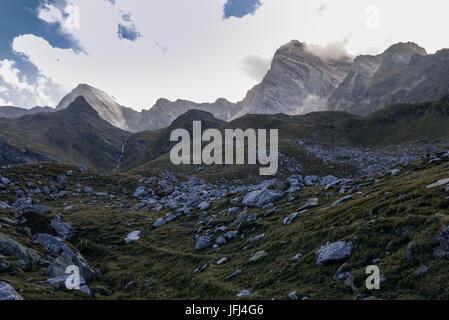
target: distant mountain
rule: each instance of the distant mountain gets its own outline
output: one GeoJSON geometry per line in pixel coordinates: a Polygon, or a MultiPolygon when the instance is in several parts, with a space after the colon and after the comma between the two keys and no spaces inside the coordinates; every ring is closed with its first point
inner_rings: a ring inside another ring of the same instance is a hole
{"type": "Polygon", "coordinates": [[[0,119],[0,140],[3,140],[3,146],[0,142],[0,153],[4,154],[4,150],[22,150],[31,154],[28,161],[24,158],[20,163],[44,159],[75,163],[81,163],[90,167],[107,170],[112,170],[116,165],[121,153],[121,149],[129,133],[117,128],[101,118],[96,110],[82,97],[79,97],[65,109],[50,113],[40,113],[13,119],[0,119]]]}
{"type": "Polygon", "coordinates": [[[197,103],[185,100],[170,101],[166,99],[159,99],[151,109],[139,112],[121,105],[113,98],[105,92],[85,84],[81,84],[61,100],[56,110],[64,109],[79,96],[83,96],[102,118],[117,127],[130,132],[137,132],[167,128],[177,117],[192,109],[209,112],[218,119],[225,121],[233,120],[248,114],[276,114],[299,115],[317,111],[344,111],[359,115],[365,115],[390,105],[398,103],[417,103],[436,100],[449,93],[449,49],[444,49],[432,55],[427,54],[424,49],[413,43],[399,43],[392,46],[380,55],[374,56],[363,55],[353,58],[343,54],[334,57],[298,41],[291,41],[277,50],[273,58],[271,67],[262,81],[250,90],[242,101],[233,103],[221,98],[212,103],[197,103]]]}
{"type": "Polygon", "coordinates": [[[39,107],[39,106],[29,109],[22,108],[9,106],[0,106],[0,118],[15,118],[20,117],[24,115],[34,114],[42,112],[52,112],[53,110],[52,108],[48,107],[39,107]]]}
{"type": "Polygon", "coordinates": [[[103,91],[86,84],[80,84],[62,99],[55,109],[57,111],[67,108],[72,102],[80,96],[83,96],[92,108],[97,111],[100,117],[117,127],[128,131],[126,121],[123,114],[123,107],[116,102],[114,98],[113,98],[103,91]]]}
{"type": "Polygon", "coordinates": [[[250,90],[244,100],[239,103],[240,111],[233,119],[240,117],[248,113],[253,114],[271,114],[282,113],[292,115],[304,114],[310,112],[326,110],[326,100],[343,80],[351,66],[352,59],[348,56],[339,57],[333,60],[321,58],[311,51],[305,43],[294,40],[278,49],[272,61],[271,68],[260,84],[250,90]]]}
{"type": "Polygon", "coordinates": [[[365,115],[390,105],[398,103],[419,103],[436,100],[449,93],[449,49],[443,49],[434,54],[427,54],[424,49],[413,43],[399,43],[392,46],[380,55],[374,56],[360,56],[355,59],[350,71],[343,82],[330,97],[327,103],[329,110],[345,111],[360,115],[365,115]]]}

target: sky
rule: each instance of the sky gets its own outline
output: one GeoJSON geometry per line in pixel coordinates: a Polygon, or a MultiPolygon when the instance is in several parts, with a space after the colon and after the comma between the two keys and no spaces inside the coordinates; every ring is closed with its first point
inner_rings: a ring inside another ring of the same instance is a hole
{"type": "Polygon", "coordinates": [[[0,0],[0,104],[29,108],[36,106],[56,106],[61,98],[80,83],[86,83],[110,93],[120,104],[139,110],[151,108],[160,97],[171,100],[185,99],[197,102],[212,102],[219,98],[226,98],[233,102],[241,100],[252,87],[260,82],[270,67],[270,62],[277,48],[294,39],[313,45],[316,51],[324,55],[334,51],[347,53],[351,55],[380,53],[394,43],[412,41],[422,46],[430,53],[449,46],[449,38],[444,34],[449,28],[449,21],[446,17],[449,7],[447,0],[408,1],[400,0],[154,0],[0,0]]]}

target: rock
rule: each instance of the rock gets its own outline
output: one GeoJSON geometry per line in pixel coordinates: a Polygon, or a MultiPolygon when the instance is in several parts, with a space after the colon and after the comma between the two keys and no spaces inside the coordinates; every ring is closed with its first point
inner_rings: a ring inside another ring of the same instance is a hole
{"type": "Polygon", "coordinates": [[[131,290],[137,287],[137,283],[135,281],[131,281],[129,282],[125,285],[125,289],[127,290],[131,290]]]}
{"type": "Polygon", "coordinates": [[[230,239],[234,238],[238,235],[238,231],[228,231],[228,232],[224,234],[224,236],[226,239],[230,239]]]}
{"type": "Polygon", "coordinates": [[[225,280],[230,280],[234,278],[238,275],[242,273],[242,271],[241,270],[237,270],[235,271],[227,277],[226,278],[225,280]]]}
{"type": "Polygon", "coordinates": [[[238,295],[237,293],[237,297],[251,296],[249,295],[251,295],[251,291],[247,290],[245,290],[241,291],[238,295]]]}
{"type": "Polygon", "coordinates": [[[37,205],[33,205],[23,210],[26,213],[32,213],[36,214],[47,215],[51,213],[51,208],[45,206],[37,205]]]}
{"type": "Polygon", "coordinates": [[[53,227],[61,238],[64,239],[66,239],[70,234],[72,229],[70,224],[63,222],[61,222],[55,219],[52,219],[51,222],[51,227],[53,227]]]}
{"type": "Polygon", "coordinates": [[[87,262],[82,255],[78,253],[74,253],[68,246],[68,245],[58,238],[47,234],[43,234],[41,233],[34,236],[34,240],[39,243],[43,245],[57,256],[57,259],[46,269],[49,273],[53,272],[57,276],[65,273],[65,268],[70,265],[75,265],[79,267],[81,275],[88,281],[94,276],[94,272],[89,266],[87,262]],[[64,270],[61,272],[62,268],[64,270]]]}
{"type": "Polygon", "coordinates": [[[203,211],[207,210],[210,206],[210,203],[206,201],[201,202],[198,206],[199,210],[203,211]]]}
{"type": "Polygon", "coordinates": [[[393,176],[396,176],[400,174],[401,172],[401,170],[399,169],[393,169],[394,170],[390,170],[388,173],[393,176]]]}
{"type": "Polygon", "coordinates": [[[216,244],[219,245],[225,245],[226,243],[226,241],[224,237],[223,236],[219,236],[216,241],[216,244]]]}
{"type": "Polygon", "coordinates": [[[8,205],[8,203],[0,201],[0,209],[9,209],[12,207],[8,205]]]}
{"type": "MultiPolygon", "coordinates": [[[[72,275],[69,275],[65,274],[67,275],[58,276],[47,280],[48,283],[53,285],[57,285],[62,284],[65,286],[66,286],[66,280],[72,275]]],[[[74,288],[76,289],[73,290],[79,290],[77,291],[83,292],[89,295],[91,294],[90,290],[84,278],[80,276],[79,279],[79,289],[74,288]]]]}
{"type": "Polygon", "coordinates": [[[78,170],[83,173],[87,172],[87,168],[83,165],[78,165],[78,170]]]}
{"type": "Polygon", "coordinates": [[[302,254],[300,253],[296,254],[291,260],[291,261],[296,262],[298,261],[301,256],[302,258],[302,254]]]}
{"type": "Polygon", "coordinates": [[[445,188],[445,191],[448,192],[449,192],[449,186],[448,184],[445,188]]]}
{"type": "Polygon", "coordinates": [[[165,224],[165,220],[163,218],[159,218],[155,223],[154,221],[153,227],[156,228],[163,226],[165,224]]]}
{"type": "Polygon", "coordinates": [[[19,263],[21,267],[26,268],[32,262],[29,255],[32,249],[27,248],[20,243],[6,235],[0,232],[0,253],[12,255],[17,257],[19,263]]]}
{"type": "Polygon", "coordinates": [[[139,198],[146,194],[146,188],[142,186],[141,186],[139,187],[135,190],[133,197],[134,196],[135,198],[139,198]]]}
{"type": "Polygon", "coordinates": [[[299,296],[298,298],[296,291],[294,291],[288,294],[288,298],[291,300],[295,300],[293,301],[299,300],[299,296]]]}
{"type": "Polygon", "coordinates": [[[408,246],[407,245],[406,259],[408,260],[412,260],[413,258],[415,247],[415,246],[414,242],[410,242],[408,246]]]}
{"type": "Polygon", "coordinates": [[[253,191],[247,194],[242,201],[242,205],[249,207],[258,207],[260,208],[270,203],[272,203],[276,201],[284,196],[284,192],[268,189],[262,189],[264,190],[253,191]]]}
{"type": "Polygon", "coordinates": [[[12,286],[5,282],[0,282],[0,300],[4,301],[7,300],[24,300],[14,289],[12,286]]]}
{"type": "Polygon", "coordinates": [[[211,246],[211,241],[210,237],[206,236],[200,236],[197,241],[196,245],[195,250],[202,250],[211,246]]]}
{"type": "Polygon", "coordinates": [[[67,178],[65,174],[62,174],[57,177],[57,180],[59,187],[60,190],[65,190],[67,187],[67,178]]]}
{"type": "Polygon", "coordinates": [[[128,234],[124,240],[127,244],[136,241],[138,241],[140,238],[141,231],[136,230],[128,234]]]}
{"type": "Polygon", "coordinates": [[[254,242],[260,240],[265,237],[265,234],[262,234],[258,235],[254,237],[249,238],[248,241],[250,242],[254,242]]]}
{"type": "Polygon", "coordinates": [[[301,212],[296,212],[289,215],[289,216],[284,219],[283,223],[286,225],[288,225],[292,223],[294,219],[295,219],[301,215],[301,212]]]}
{"type": "Polygon", "coordinates": [[[347,195],[349,196],[346,196],[334,202],[332,205],[334,207],[342,203],[350,200],[354,198],[353,197],[352,195],[347,195]]]}
{"type": "Polygon", "coordinates": [[[73,170],[68,170],[66,173],[67,176],[73,176],[74,172],[73,174],[73,170]]]}
{"type": "Polygon", "coordinates": [[[250,258],[249,262],[252,263],[257,261],[268,255],[268,253],[266,251],[262,250],[257,252],[250,258]]]}
{"type": "Polygon", "coordinates": [[[300,211],[311,208],[315,207],[319,205],[319,199],[317,198],[309,198],[306,203],[299,209],[300,211]]]}
{"type": "Polygon", "coordinates": [[[222,258],[217,261],[217,265],[219,265],[224,264],[228,262],[228,259],[226,258],[222,258]]]}
{"type": "Polygon", "coordinates": [[[446,179],[442,179],[438,181],[427,186],[425,187],[429,189],[430,189],[441,186],[448,184],[449,184],[449,178],[444,178],[446,179]]]}
{"type": "Polygon", "coordinates": [[[0,180],[1,184],[6,185],[8,185],[10,182],[10,180],[5,177],[1,176],[0,175],[0,180]]]}
{"type": "Polygon", "coordinates": [[[417,270],[415,274],[418,276],[421,276],[427,273],[428,273],[429,267],[427,266],[423,266],[421,267],[417,270]]]}
{"type": "Polygon", "coordinates": [[[205,271],[209,266],[209,263],[206,264],[201,267],[194,270],[194,273],[201,273],[205,271]]]}
{"type": "Polygon", "coordinates": [[[315,252],[319,255],[318,256],[316,264],[321,265],[328,263],[337,262],[345,259],[351,256],[352,250],[355,248],[352,242],[339,241],[337,242],[331,243],[323,246],[315,252]]]}
{"type": "Polygon", "coordinates": [[[440,259],[444,258],[448,259],[449,257],[449,225],[444,227],[443,227],[437,239],[439,245],[434,250],[433,254],[435,258],[440,259]]]}

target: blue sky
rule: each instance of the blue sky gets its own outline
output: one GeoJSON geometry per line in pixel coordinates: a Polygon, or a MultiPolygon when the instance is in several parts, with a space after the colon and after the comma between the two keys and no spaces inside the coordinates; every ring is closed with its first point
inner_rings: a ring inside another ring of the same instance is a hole
{"type": "Polygon", "coordinates": [[[80,83],[88,83],[113,95],[119,103],[137,110],[151,108],[158,98],[185,99],[200,102],[212,102],[221,97],[234,101],[242,99],[250,88],[260,82],[270,67],[272,56],[280,46],[294,39],[313,44],[314,51],[324,55],[348,53],[352,55],[380,53],[392,44],[401,41],[414,41],[432,52],[449,47],[449,39],[440,33],[449,28],[449,20],[445,17],[449,7],[447,0],[429,0],[424,3],[399,0],[204,0],[0,0],[0,105],[12,105],[29,108],[38,105],[55,106],[63,96],[80,83]],[[397,15],[406,9],[407,14],[401,15],[401,23],[397,24],[397,15]]]}

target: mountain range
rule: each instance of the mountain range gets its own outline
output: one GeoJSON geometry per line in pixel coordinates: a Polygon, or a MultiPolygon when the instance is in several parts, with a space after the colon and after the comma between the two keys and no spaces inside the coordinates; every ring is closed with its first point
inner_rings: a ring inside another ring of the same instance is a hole
{"type": "Polygon", "coordinates": [[[133,109],[120,105],[114,98],[103,91],[86,84],[80,84],[61,100],[54,110],[50,108],[34,108],[30,110],[11,107],[0,107],[0,117],[12,118],[44,111],[58,111],[68,107],[77,97],[82,96],[98,112],[99,116],[113,125],[125,131],[136,132],[166,128],[179,116],[192,109],[209,112],[218,119],[225,121],[233,120],[248,114],[276,114],[299,115],[319,111],[344,111],[357,115],[365,115],[390,105],[400,103],[419,103],[436,100],[449,94],[449,49],[444,49],[429,55],[424,49],[413,43],[399,43],[392,46],[380,55],[362,55],[355,58],[343,55],[334,58],[314,50],[306,44],[295,40],[286,44],[277,50],[273,58],[270,69],[260,83],[248,91],[243,100],[236,103],[221,98],[212,103],[197,103],[186,100],[171,101],[160,98],[151,109],[138,112],[133,109]]]}

